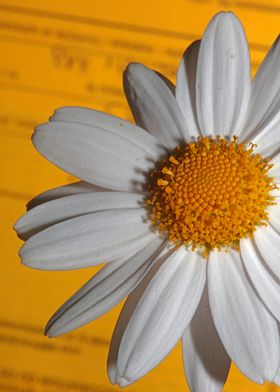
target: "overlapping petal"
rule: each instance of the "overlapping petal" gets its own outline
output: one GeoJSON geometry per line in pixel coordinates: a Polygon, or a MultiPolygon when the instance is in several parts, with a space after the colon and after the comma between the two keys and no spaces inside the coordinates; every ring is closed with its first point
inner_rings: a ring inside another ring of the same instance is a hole
{"type": "Polygon", "coordinates": [[[116,209],[138,208],[143,206],[143,195],[135,193],[119,192],[97,192],[81,193],[60,198],[44,203],[30,210],[17,221],[14,227],[20,237],[25,240],[40,231],[48,227],[68,219],[88,214],[99,211],[106,211],[116,209]]]}
{"type": "Polygon", "coordinates": [[[248,104],[250,88],[250,62],[247,42],[243,28],[239,20],[231,13],[227,13],[221,12],[214,17],[209,24],[204,34],[199,51],[196,78],[196,91],[197,113],[200,129],[203,135],[209,135],[214,136],[218,134],[222,136],[227,136],[233,134],[239,134],[242,128],[248,104]]]}
{"type": "Polygon", "coordinates": [[[117,133],[106,131],[102,128],[94,127],[80,123],[53,121],[38,127],[33,137],[33,142],[35,146],[43,156],[64,170],[90,183],[103,187],[116,190],[131,191],[142,188],[141,185],[147,181],[147,174],[154,166],[155,161],[159,156],[153,156],[143,148],[117,133]]]}
{"type": "Polygon", "coordinates": [[[66,333],[83,325],[99,317],[108,311],[118,303],[134,289],[161,254],[163,241],[158,237],[135,254],[108,264],[104,267],[95,275],[77,292],[65,303],[56,312],[49,321],[46,327],[46,334],[51,337],[57,336],[66,333]]]}
{"type": "Polygon", "coordinates": [[[206,262],[202,257],[195,253],[186,251],[183,246],[165,260],[163,264],[155,274],[144,292],[133,313],[129,321],[121,339],[118,350],[117,367],[120,380],[125,379],[129,381],[134,381],[145,374],[160,362],[165,357],[178,341],[182,335],[184,330],[191,320],[200,300],[205,283],[206,262]]]}
{"type": "Polygon", "coordinates": [[[120,386],[124,386],[129,384],[134,381],[129,381],[123,377],[121,379],[120,377],[117,364],[118,358],[118,353],[121,340],[127,325],[133,313],[136,306],[143,294],[148,285],[156,272],[169,256],[173,253],[174,249],[168,249],[168,247],[165,247],[165,251],[157,261],[155,265],[151,268],[136,288],[128,297],[126,301],[120,314],[112,336],[111,341],[110,348],[107,361],[107,369],[109,378],[112,384],[119,384],[120,386]]]}
{"type": "Polygon", "coordinates": [[[279,362],[279,333],[277,323],[265,306],[261,301],[253,288],[246,275],[239,253],[233,250],[229,250],[229,252],[221,251],[212,251],[210,254],[208,270],[209,301],[214,322],[220,338],[227,352],[231,358],[243,373],[252,380],[258,383],[263,383],[264,379],[272,381],[278,368],[279,362]]]}
{"type": "Polygon", "coordinates": [[[226,381],[230,367],[231,361],[224,348],[221,342],[213,322],[209,304],[207,287],[205,289],[198,308],[190,324],[183,335],[182,346],[183,351],[184,365],[187,381],[191,391],[198,392],[220,392],[226,381]]]}
{"type": "Polygon", "coordinates": [[[251,90],[250,105],[248,111],[246,123],[244,126],[244,131],[241,136],[241,140],[251,141],[258,144],[257,151],[262,154],[269,155],[276,151],[280,147],[279,138],[280,116],[280,97],[279,93],[280,87],[280,39],[278,37],[271,48],[260,67],[253,80],[251,90]]]}
{"type": "Polygon", "coordinates": [[[200,45],[200,41],[196,41],[188,47],[181,60],[177,73],[176,94],[176,98],[179,105],[184,116],[188,132],[192,137],[196,137],[201,136],[198,123],[196,109],[196,82],[197,62],[199,49],[200,45]]]}
{"type": "Polygon", "coordinates": [[[83,181],[76,182],[60,186],[43,192],[32,199],[27,203],[27,210],[28,210],[46,202],[53,200],[58,199],[62,197],[84,193],[104,191],[109,191],[109,190],[97,186],[83,181]]]}
{"type": "Polygon", "coordinates": [[[267,265],[279,280],[280,278],[280,265],[279,261],[280,247],[280,236],[274,228],[268,223],[268,226],[259,228],[254,232],[254,236],[257,247],[260,253],[267,265]]]}
{"type": "Polygon", "coordinates": [[[255,245],[251,239],[246,238],[240,241],[240,246],[242,258],[244,264],[250,278],[254,286],[260,297],[266,305],[275,318],[280,322],[280,281],[276,279],[274,274],[268,269],[263,260],[261,255],[258,252],[255,245]]]}
{"type": "Polygon", "coordinates": [[[141,127],[146,129],[158,139],[167,149],[171,149],[183,142],[189,142],[189,136],[184,117],[171,90],[157,73],[138,63],[132,63],[127,68],[124,74],[124,89],[127,99],[136,122],[141,127]]]}
{"type": "Polygon", "coordinates": [[[115,260],[141,248],[159,235],[151,231],[148,223],[144,222],[145,214],[145,210],[138,208],[132,209],[101,211],[70,219],[50,227],[31,237],[23,246],[20,251],[20,255],[22,259],[22,263],[34,268],[51,270],[83,268],[115,260]]]}
{"type": "Polygon", "coordinates": [[[106,131],[111,132],[124,138],[135,144],[140,148],[148,152],[152,157],[156,158],[161,155],[164,151],[163,147],[158,140],[157,140],[149,133],[143,129],[123,119],[103,112],[82,107],[72,106],[58,108],[50,119],[52,121],[75,123],[80,123],[91,127],[104,129],[106,131]]]}

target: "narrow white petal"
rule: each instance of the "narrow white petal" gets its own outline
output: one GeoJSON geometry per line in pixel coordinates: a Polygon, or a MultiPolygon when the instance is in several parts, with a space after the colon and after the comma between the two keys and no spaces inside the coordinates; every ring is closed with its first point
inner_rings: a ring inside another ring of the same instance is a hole
{"type": "Polygon", "coordinates": [[[151,133],[165,146],[170,150],[183,142],[188,142],[189,138],[185,121],[177,102],[174,96],[166,84],[158,74],[141,64],[135,63],[131,63],[127,68],[124,74],[124,88],[128,102],[137,124],[151,133]]]}
{"type": "Polygon", "coordinates": [[[250,62],[247,42],[243,28],[240,22],[233,13],[229,13],[221,12],[212,19],[205,32],[200,46],[197,71],[196,86],[197,113],[201,131],[205,135],[215,135],[219,134],[223,136],[234,134],[239,134],[243,123],[248,103],[250,87],[250,62]]]}
{"type": "Polygon", "coordinates": [[[57,109],[51,118],[50,121],[70,122],[79,123],[103,129],[118,135],[127,139],[131,142],[137,144],[137,146],[147,151],[152,157],[157,158],[164,151],[163,147],[159,143],[151,134],[136,125],[132,124],[125,120],[99,111],[81,107],[75,107],[64,107],[57,109]]]}
{"type": "Polygon", "coordinates": [[[268,223],[268,227],[259,227],[254,233],[254,236],[257,247],[264,260],[268,266],[278,279],[280,279],[280,264],[279,260],[280,250],[280,236],[274,228],[268,223]]]}
{"type": "Polygon", "coordinates": [[[143,195],[134,193],[120,192],[98,192],[82,193],[61,198],[50,201],[31,209],[18,220],[14,227],[20,237],[25,240],[40,231],[48,227],[71,218],[99,211],[106,210],[118,209],[135,208],[143,206],[143,195]]]}
{"type": "Polygon", "coordinates": [[[220,340],[213,322],[209,304],[207,288],[205,288],[200,304],[190,324],[184,333],[182,343],[184,365],[187,381],[191,391],[200,392],[220,392],[226,381],[230,367],[231,362],[220,340]]]}
{"type": "Polygon", "coordinates": [[[188,47],[181,60],[178,70],[177,74],[176,93],[176,98],[184,116],[188,131],[191,136],[197,138],[195,137],[201,136],[197,119],[196,106],[196,82],[197,62],[199,49],[200,45],[200,41],[196,41],[188,47]]]}
{"type": "Polygon", "coordinates": [[[200,300],[205,283],[206,261],[200,257],[196,252],[187,251],[183,246],[167,259],[156,273],[146,289],[129,321],[121,341],[118,353],[118,374],[131,382],[141,377],[163,360],[181,337],[185,329],[191,320],[200,300]]]}
{"type": "Polygon", "coordinates": [[[46,327],[46,334],[51,337],[57,336],[66,333],[83,325],[99,317],[111,309],[133,290],[138,283],[145,275],[156,259],[160,255],[161,247],[163,242],[159,237],[136,253],[130,256],[108,264],[104,267],[65,303],[56,312],[49,321],[46,327]]]}
{"type": "Polygon", "coordinates": [[[27,207],[27,211],[34,207],[46,202],[63,197],[83,193],[106,191],[110,191],[109,190],[97,186],[83,181],[72,183],[54,188],[41,193],[28,202],[27,207]]]}
{"type": "Polygon", "coordinates": [[[20,251],[20,255],[23,263],[33,268],[50,270],[83,268],[115,260],[137,250],[159,235],[151,231],[148,223],[142,222],[145,217],[145,210],[139,208],[133,209],[102,211],[70,219],[64,222],[59,223],[46,229],[30,238],[23,246],[20,251]]]}
{"type": "Polygon", "coordinates": [[[107,363],[107,369],[109,378],[112,384],[118,384],[121,386],[130,385],[133,381],[126,380],[125,377],[120,377],[118,370],[117,364],[118,358],[118,353],[120,344],[127,325],[136,307],[136,306],[153,277],[156,273],[160,267],[165,261],[176,249],[175,247],[171,247],[167,244],[163,249],[159,257],[156,262],[143,278],[140,283],[132,293],[128,297],[119,316],[117,323],[115,327],[111,341],[110,346],[107,363]]]}
{"type": "Polygon", "coordinates": [[[243,373],[252,380],[258,383],[263,383],[264,380],[272,380],[278,367],[279,361],[279,334],[276,320],[271,315],[260,300],[250,283],[246,275],[239,253],[231,249],[227,253],[223,251],[212,251],[210,255],[208,267],[209,301],[214,322],[220,338],[227,352],[231,358],[243,373]]]}
{"type": "Polygon", "coordinates": [[[137,189],[141,189],[141,184],[145,183],[147,172],[154,167],[153,157],[129,140],[117,134],[105,130],[101,128],[93,127],[79,123],[61,122],[52,121],[38,127],[33,137],[33,142],[38,151],[49,160],[64,170],[86,181],[102,187],[118,190],[129,191],[137,189]]]}
{"type": "Polygon", "coordinates": [[[254,286],[260,297],[266,305],[275,318],[280,322],[280,280],[277,281],[273,275],[268,269],[261,256],[258,252],[255,245],[251,239],[242,239],[240,242],[241,253],[243,262],[250,278],[254,286]]]}
{"type": "Polygon", "coordinates": [[[276,138],[277,128],[279,129],[280,123],[280,97],[279,93],[280,87],[280,38],[278,37],[271,48],[260,67],[252,82],[250,104],[248,110],[247,118],[241,140],[251,139],[249,140],[259,144],[263,144],[262,149],[266,146],[275,144],[275,140],[277,140],[279,148],[279,139],[276,138]]]}

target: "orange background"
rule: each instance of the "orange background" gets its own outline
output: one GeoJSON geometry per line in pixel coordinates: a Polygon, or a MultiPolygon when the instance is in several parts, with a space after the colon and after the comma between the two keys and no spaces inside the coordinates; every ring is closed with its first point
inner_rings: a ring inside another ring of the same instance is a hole
{"type": "MultiPolygon", "coordinates": [[[[56,107],[68,105],[77,105],[91,107],[131,119],[122,91],[122,72],[128,62],[139,61],[165,74],[175,82],[176,68],[181,55],[188,44],[201,36],[210,18],[221,9],[232,10],[237,13],[245,27],[250,45],[253,74],[279,32],[280,5],[279,0],[262,1],[236,0],[147,0],[137,1],[119,0],[69,1],[0,0],[0,103],[1,160],[0,204],[2,223],[0,227],[2,248],[0,284],[1,289],[0,306],[0,391],[9,392],[117,391],[118,387],[111,386],[106,376],[106,359],[110,337],[121,306],[89,325],[66,336],[53,340],[43,337],[43,327],[55,309],[95,272],[96,268],[65,272],[48,272],[31,270],[20,265],[17,253],[21,243],[12,230],[12,225],[25,209],[25,203],[31,198],[44,190],[73,180],[70,176],[57,169],[41,157],[32,146],[30,139],[35,124],[46,121],[56,107]]],[[[140,381],[130,387],[129,391],[187,391],[179,344],[165,361],[140,381]]],[[[268,384],[259,386],[248,381],[233,365],[224,392],[257,391],[280,391],[275,385],[268,384]]]]}

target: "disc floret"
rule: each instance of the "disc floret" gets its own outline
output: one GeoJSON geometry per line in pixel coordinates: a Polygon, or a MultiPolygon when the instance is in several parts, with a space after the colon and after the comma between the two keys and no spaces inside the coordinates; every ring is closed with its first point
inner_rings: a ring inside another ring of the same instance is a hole
{"type": "Polygon", "coordinates": [[[273,182],[273,178],[268,176],[268,172],[272,166],[267,159],[263,159],[260,154],[254,154],[255,144],[239,144],[236,136],[229,142],[218,136],[216,138],[200,137],[197,141],[175,149],[168,159],[163,160],[160,166],[152,175],[152,185],[147,203],[150,208],[151,219],[158,229],[168,233],[169,240],[177,243],[191,244],[193,249],[198,246],[203,248],[206,255],[212,248],[231,247],[238,248],[240,239],[252,235],[257,226],[266,224],[268,217],[267,207],[274,204],[274,199],[269,192],[277,187],[273,182]]]}

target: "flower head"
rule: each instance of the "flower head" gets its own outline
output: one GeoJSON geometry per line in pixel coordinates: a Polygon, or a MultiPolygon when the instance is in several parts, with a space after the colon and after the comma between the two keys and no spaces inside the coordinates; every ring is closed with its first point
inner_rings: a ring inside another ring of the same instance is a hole
{"type": "Polygon", "coordinates": [[[211,20],[201,40],[193,43],[186,51],[179,66],[176,87],[155,72],[140,64],[130,64],[124,74],[124,89],[137,126],[122,119],[93,110],[77,107],[66,107],[56,110],[49,123],[38,126],[33,137],[33,144],[43,156],[82,181],[45,192],[31,201],[26,214],[20,218],[15,227],[20,237],[26,241],[20,251],[22,262],[30,267],[51,270],[63,270],[87,267],[107,261],[107,265],[95,275],[56,312],[47,324],[46,334],[52,337],[66,333],[101,316],[128,295],[113,335],[108,360],[108,371],[111,382],[123,386],[134,382],[158,364],[182,337],[185,372],[191,392],[222,391],[232,360],[246,376],[259,384],[267,380],[280,384],[280,350],[279,331],[280,309],[280,193],[278,189],[280,178],[280,40],[275,42],[251,83],[249,53],[245,35],[239,20],[231,13],[221,12],[211,20]]]}

